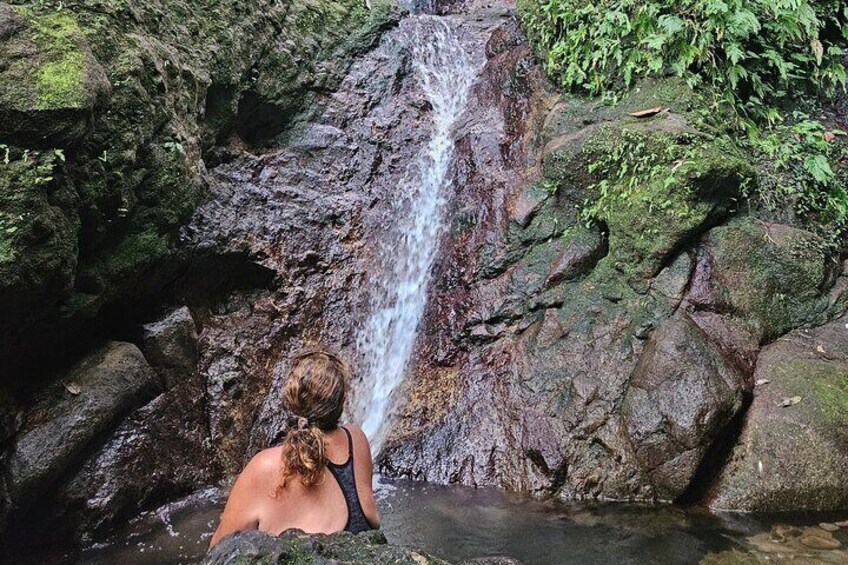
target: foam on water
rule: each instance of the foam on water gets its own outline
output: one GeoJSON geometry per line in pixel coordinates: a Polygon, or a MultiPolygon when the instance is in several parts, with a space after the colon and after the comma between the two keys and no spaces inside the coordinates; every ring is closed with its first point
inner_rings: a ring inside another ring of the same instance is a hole
{"type": "Polygon", "coordinates": [[[407,17],[402,23],[402,39],[408,48],[416,78],[432,108],[432,131],[430,139],[408,171],[398,190],[400,200],[397,225],[388,231],[382,250],[388,263],[385,274],[374,285],[371,314],[361,331],[357,342],[365,369],[363,381],[358,387],[355,415],[371,440],[373,453],[378,453],[383,441],[382,427],[388,416],[393,393],[401,382],[410,358],[427,299],[427,288],[444,221],[443,217],[449,180],[448,170],[454,151],[453,128],[465,107],[469,91],[480,68],[460,42],[454,20],[426,15],[407,17]]]}

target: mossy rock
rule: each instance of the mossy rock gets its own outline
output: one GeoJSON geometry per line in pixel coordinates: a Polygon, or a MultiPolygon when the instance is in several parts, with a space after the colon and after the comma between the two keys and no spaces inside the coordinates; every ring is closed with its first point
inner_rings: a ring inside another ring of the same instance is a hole
{"type": "Polygon", "coordinates": [[[85,133],[94,107],[108,95],[109,85],[105,73],[93,54],[74,14],[67,10],[52,12],[40,12],[25,6],[12,7],[6,4],[0,4],[0,18],[5,19],[3,33],[0,37],[0,58],[5,61],[0,73],[0,140],[39,147],[66,147],[77,143],[85,133]]]}
{"type": "Polygon", "coordinates": [[[224,538],[212,549],[202,563],[208,565],[269,563],[292,565],[304,565],[330,563],[349,565],[448,565],[446,562],[413,549],[389,545],[384,535],[378,531],[365,532],[355,535],[344,532],[326,535],[308,535],[299,530],[289,530],[276,537],[260,531],[237,532],[224,538]]]}
{"type": "Polygon", "coordinates": [[[0,311],[4,312],[0,320],[0,333],[19,331],[21,320],[39,311],[46,305],[55,304],[71,291],[77,259],[76,234],[80,221],[74,209],[76,195],[68,184],[58,179],[64,156],[61,152],[32,150],[27,152],[16,147],[0,148],[0,311]]]}
{"type": "Polygon", "coordinates": [[[549,142],[543,162],[544,179],[574,208],[588,209],[609,230],[609,252],[617,268],[629,277],[634,287],[642,291],[648,289],[646,281],[654,276],[686,245],[695,241],[699,235],[728,217],[746,184],[752,181],[754,172],[742,155],[725,143],[708,138],[691,128],[683,116],[668,113],[645,120],[632,118],[593,125],[549,142]]]}
{"type": "Polygon", "coordinates": [[[764,512],[811,510],[843,510],[848,507],[848,484],[845,480],[845,471],[848,467],[848,345],[847,318],[843,318],[812,330],[797,330],[765,348],[760,356],[754,378],[761,383],[747,415],[740,439],[729,463],[723,471],[710,497],[712,508],[764,512]]]}
{"type": "Polygon", "coordinates": [[[822,240],[812,233],[779,224],[766,224],[750,218],[712,229],[704,241],[714,279],[713,286],[719,301],[732,313],[747,321],[763,343],[769,341],[796,327],[824,322],[827,318],[829,302],[822,294],[829,279],[829,262],[822,240]]]}

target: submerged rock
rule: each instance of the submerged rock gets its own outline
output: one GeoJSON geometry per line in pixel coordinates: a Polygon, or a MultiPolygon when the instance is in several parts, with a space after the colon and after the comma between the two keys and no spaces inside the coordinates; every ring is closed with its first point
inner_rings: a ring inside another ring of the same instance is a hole
{"type": "Polygon", "coordinates": [[[710,507],[717,510],[740,510],[762,512],[792,511],[801,508],[813,510],[836,510],[848,508],[848,482],[844,479],[848,465],[848,326],[848,318],[844,317],[824,326],[810,330],[797,330],[764,348],[759,358],[754,378],[761,383],[746,417],[739,442],[710,495],[710,507]],[[798,403],[784,401],[799,396],[798,403]]]}

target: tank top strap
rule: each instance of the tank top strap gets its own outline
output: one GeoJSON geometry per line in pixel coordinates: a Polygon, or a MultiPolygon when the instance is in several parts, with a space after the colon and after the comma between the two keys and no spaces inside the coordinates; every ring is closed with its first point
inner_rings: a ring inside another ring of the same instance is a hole
{"type": "Polygon", "coordinates": [[[353,442],[351,433],[346,427],[341,426],[348,438],[349,454],[347,461],[341,465],[328,461],[327,465],[332,475],[337,482],[343,494],[348,512],[348,519],[344,529],[350,532],[356,533],[372,529],[366,518],[358,496],[353,456],[353,442]]]}
{"type": "Polygon", "coordinates": [[[353,461],[353,444],[352,435],[349,430],[345,426],[341,426],[345,433],[347,437],[348,443],[348,461],[353,461]]]}

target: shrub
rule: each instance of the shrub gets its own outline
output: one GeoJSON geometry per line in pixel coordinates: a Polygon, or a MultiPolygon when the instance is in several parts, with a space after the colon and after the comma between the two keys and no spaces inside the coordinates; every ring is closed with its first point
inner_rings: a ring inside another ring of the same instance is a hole
{"type": "Polygon", "coordinates": [[[519,0],[519,9],[528,37],[543,57],[547,73],[568,90],[582,89],[595,96],[631,85],[635,79],[649,75],[673,74],[685,78],[692,87],[708,86],[718,99],[742,110],[752,110],[761,116],[771,103],[787,96],[821,91],[829,93],[848,82],[842,62],[840,42],[848,37],[848,9],[844,0],[602,0],[594,2],[579,0],[519,0]]]}
{"type": "MultiPolygon", "coordinates": [[[[848,228],[848,193],[843,163],[848,158],[843,132],[828,129],[815,117],[820,109],[820,100],[848,87],[843,46],[848,38],[848,0],[645,0],[517,0],[522,25],[550,77],[568,91],[615,97],[638,80],[650,76],[677,76],[703,95],[704,106],[694,120],[712,133],[728,138],[759,164],[755,197],[765,210],[820,232],[832,244],[840,243],[848,228]]],[[[584,217],[597,217],[597,205],[584,208],[584,217]]],[[[624,196],[635,197],[638,190],[630,190],[624,196]]]]}

